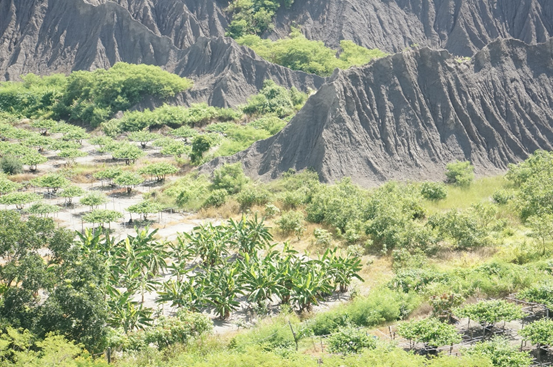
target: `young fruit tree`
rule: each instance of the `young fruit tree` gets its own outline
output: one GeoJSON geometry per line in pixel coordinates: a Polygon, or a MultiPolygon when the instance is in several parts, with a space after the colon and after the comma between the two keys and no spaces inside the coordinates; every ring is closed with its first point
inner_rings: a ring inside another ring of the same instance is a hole
{"type": "Polygon", "coordinates": [[[128,213],[133,213],[141,215],[144,221],[146,221],[148,214],[156,214],[162,211],[163,207],[161,204],[149,201],[143,201],[143,202],[133,205],[127,208],[128,213]]]}
{"type": "Polygon", "coordinates": [[[98,192],[91,192],[86,195],[80,199],[80,203],[83,205],[89,206],[91,210],[95,209],[99,206],[108,202],[108,198],[102,193],[98,192]]]}
{"type": "Polygon", "coordinates": [[[435,318],[427,318],[427,319],[405,322],[398,325],[398,334],[407,339],[411,342],[411,348],[416,343],[420,342],[424,343],[427,347],[436,348],[441,346],[459,343],[462,339],[454,325],[446,324],[435,318]]]}
{"type": "Polygon", "coordinates": [[[467,305],[461,308],[454,309],[454,314],[459,317],[465,317],[480,323],[484,328],[484,334],[488,328],[501,321],[506,322],[522,319],[525,315],[521,307],[512,303],[502,300],[490,300],[488,301],[482,301],[472,304],[467,305]]]}
{"type": "Polygon", "coordinates": [[[96,209],[86,214],[82,218],[85,223],[99,224],[102,226],[107,222],[109,226],[113,222],[123,217],[123,214],[117,211],[101,209],[96,209]]]}
{"type": "Polygon", "coordinates": [[[78,186],[71,185],[73,186],[67,186],[57,195],[64,198],[65,200],[65,205],[72,205],[72,201],[74,197],[79,197],[85,194],[85,190],[78,186]]]}
{"type": "Polygon", "coordinates": [[[529,324],[523,329],[518,332],[524,339],[529,341],[533,344],[538,348],[542,347],[548,347],[553,345],[553,320],[549,319],[542,319],[529,324]]]}
{"type": "Polygon", "coordinates": [[[150,164],[142,168],[138,172],[141,174],[156,178],[154,179],[159,182],[164,181],[167,175],[172,175],[178,172],[178,168],[166,162],[156,163],[150,164]]]}
{"type": "Polygon", "coordinates": [[[119,186],[124,187],[129,195],[132,191],[132,188],[137,185],[141,184],[144,180],[140,175],[132,172],[124,172],[118,176],[114,179],[114,183],[118,185],[119,186]]]}

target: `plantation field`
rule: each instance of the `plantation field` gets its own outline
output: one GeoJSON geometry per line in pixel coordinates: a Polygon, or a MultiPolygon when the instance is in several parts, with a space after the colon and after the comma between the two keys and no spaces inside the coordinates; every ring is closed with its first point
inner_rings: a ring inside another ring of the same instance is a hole
{"type": "MultiPolygon", "coordinates": [[[[316,171],[288,172],[270,183],[255,182],[244,175],[240,164],[220,166],[210,176],[198,174],[196,167],[215,157],[232,154],[279,131],[307,99],[307,95],[268,83],[242,107],[221,110],[203,104],[186,107],[163,106],[152,111],[130,110],[140,83],[124,93],[127,102],[112,106],[85,71],[67,77],[27,78],[24,83],[8,83],[0,87],[0,279],[1,365],[97,365],[142,366],[296,366],[300,365],[359,366],[526,366],[550,360],[549,347],[553,342],[553,323],[549,318],[553,280],[553,153],[538,151],[502,176],[474,178],[471,162],[449,163],[443,182],[388,183],[368,191],[345,178],[333,185],[320,183],[316,171]],[[120,118],[102,121],[101,101],[110,113],[122,107],[120,118]]],[[[190,84],[170,77],[171,90],[153,92],[170,94],[190,84]]],[[[132,75],[123,64],[114,70],[125,80],[132,75]]]]}

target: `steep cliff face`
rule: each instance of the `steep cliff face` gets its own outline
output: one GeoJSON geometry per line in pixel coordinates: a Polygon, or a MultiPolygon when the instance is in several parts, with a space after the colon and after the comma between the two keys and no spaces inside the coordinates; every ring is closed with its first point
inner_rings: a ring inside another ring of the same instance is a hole
{"type": "Polygon", "coordinates": [[[357,183],[367,186],[391,179],[402,180],[442,179],[447,162],[467,159],[473,162],[479,174],[491,174],[505,169],[509,163],[520,161],[537,149],[553,149],[553,38],[544,43],[532,46],[513,40],[498,40],[477,53],[471,61],[456,59],[447,52],[424,49],[397,54],[377,61],[368,66],[337,73],[313,96],[282,132],[269,139],[255,143],[252,147],[231,157],[217,159],[202,167],[202,172],[209,172],[223,163],[240,161],[250,176],[263,179],[275,178],[290,168],[300,170],[311,167],[316,169],[324,181],[332,182],[349,175],[357,183]]]}
{"type": "Polygon", "coordinates": [[[3,73],[3,79],[11,80],[16,79],[21,75],[31,72],[39,74],[68,73],[73,70],[92,70],[98,68],[107,68],[119,61],[163,65],[169,69],[177,63],[179,50],[174,46],[169,38],[157,36],[141,24],[132,18],[127,10],[114,3],[110,2],[96,6],[86,3],[82,0],[50,0],[46,1],[28,0],[7,0],[1,2],[0,17],[0,69],[3,73]]]}
{"type": "Polygon", "coordinates": [[[290,10],[281,9],[277,17],[277,25],[271,38],[282,37],[288,34],[291,25],[298,24],[309,39],[322,39],[327,45],[337,48],[341,39],[350,39],[363,46],[371,48],[379,48],[388,52],[398,52],[413,44],[435,48],[443,48],[455,55],[470,56],[496,38],[516,38],[528,43],[544,42],[548,37],[553,36],[553,2],[549,0],[491,0],[487,1],[477,0],[315,0],[296,0],[290,10]]]}
{"type": "Polygon", "coordinates": [[[132,18],[144,25],[156,35],[169,37],[177,48],[183,49],[193,45],[201,37],[220,37],[224,36],[227,23],[227,15],[223,9],[228,6],[228,1],[220,0],[165,0],[161,1],[147,0],[84,0],[95,5],[106,3],[110,1],[118,4],[129,11],[132,18]]]}

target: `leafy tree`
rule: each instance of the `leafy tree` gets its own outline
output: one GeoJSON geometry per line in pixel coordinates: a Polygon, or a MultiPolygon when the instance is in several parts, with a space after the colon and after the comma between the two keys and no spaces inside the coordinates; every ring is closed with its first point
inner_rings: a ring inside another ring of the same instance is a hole
{"type": "Polygon", "coordinates": [[[362,65],[366,64],[372,60],[386,56],[387,54],[377,49],[370,50],[356,45],[351,41],[344,40],[340,44],[342,53],[337,58],[337,51],[326,47],[322,41],[309,40],[297,29],[293,28],[288,38],[280,39],[276,41],[272,41],[268,39],[263,39],[256,35],[245,35],[237,39],[238,44],[252,48],[257,54],[271,62],[296,70],[301,70],[306,72],[323,76],[329,76],[337,68],[346,69],[355,65],[362,65]]]}
{"type": "Polygon", "coordinates": [[[33,193],[21,192],[12,192],[7,194],[0,197],[0,203],[6,205],[15,205],[17,209],[22,210],[26,204],[35,202],[40,200],[42,198],[38,195],[33,193]]]}
{"type": "Polygon", "coordinates": [[[43,151],[47,148],[51,146],[53,142],[52,138],[51,138],[37,134],[33,134],[33,135],[26,137],[22,142],[25,146],[36,149],[39,153],[43,151]]]}
{"type": "Polygon", "coordinates": [[[216,189],[211,191],[209,195],[206,199],[203,205],[203,206],[208,207],[210,206],[215,207],[219,207],[225,204],[227,200],[228,196],[228,192],[226,190],[222,189],[216,189]]]}
{"type": "Polygon", "coordinates": [[[146,95],[158,96],[163,99],[171,97],[177,93],[191,87],[192,83],[188,80],[166,72],[155,66],[147,65],[135,65],[119,62],[108,70],[99,69],[92,72],[80,71],[73,72],[67,79],[62,98],[53,107],[56,117],[84,121],[96,126],[105,121],[117,111],[125,111],[137,103],[146,95]]]}
{"type": "Polygon", "coordinates": [[[513,345],[506,339],[499,337],[495,337],[493,340],[477,343],[474,347],[465,349],[463,354],[470,356],[477,356],[486,357],[490,359],[494,367],[527,367],[531,365],[532,359],[530,355],[526,352],[520,352],[517,347],[513,345]]]}
{"type": "Polygon", "coordinates": [[[89,138],[89,136],[86,132],[85,129],[75,126],[71,126],[71,128],[65,130],[63,133],[62,139],[66,141],[73,141],[78,143],[82,145],[82,141],[89,138]]]}
{"type": "Polygon", "coordinates": [[[192,163],[197,164],[201,162],[204,153],[208,151],[212,147],[213,143],[212,139],[206,135],[199,135],[194,137],[192,141],[192,146],[190,156],[192,163]]]}
{"type": "Polygon", "coordinates": [[[542,284],[538,284],[520,291],[517,295],[517,298],[530,302],[534,302],[543,304],[549,309],[553,309],[553,284],[547,283],[542,284]]]}
{"type": "Polygon", "coordinates": [[[535,344],[539,348],[543,346],[548,346],[553,345],[553,321],[549,319],[543,319],[541,320],[535,321],[526,326],[525,328],[519,331],[519,334],[524,337],[525,340],[529,340],[533,344],[535,344]]]}
{"type": "Polygon", "coordinates": [[[48,161],[48,159],[44,156],[37,152],[33,151],[32,151],[21,157],[21,159],[22,163],[29,166],[29,170],[33,172],[37,170],[37,166],[48,161]]]}
{"type": "Polygon", "coordinates": [[[72,205],[72,202],[73,198],[81,196],[85,194],[85,190],[78,186],[68,186],[63,189],[58,195],[59,196],[65,198],[65,205],[72,205]]]}
{"type": "Polygon", "coordinates": [[[141,215],[146,222],[148,214],[156,214],[162,211],[163,207],[161,204],[150,201],[144,201],[137,204],[131,206],[126,209],[130,213],[135,213],[141,215]]]}
{"type": "Polygon", "coordinates": [[[430,318],[421,320],[405,322],[398,325],[398,334],[411,341],[424,343],[431,347],[436,347],[458,343],[462,340],[454,325],[443,323],[437,319],[433,318],[430,318]]]}
{"type": "Polygon", "coordinates": [[[86,195],[80,199],[80,204],[90,206],[91,210],[95,209],[99,206],[108,202],[108,198],[102,193],[98,192],[91,192],[86,195]]]}
{"type": "Polygon", "coordinates": [[[142,168],[137,171],[141,174],[155,177],[156,181],[164,181],[167,175],[171,175],[178,172],[178,168],[166,162],[156,163],[150,164],[142,168]]]}
{"type": "Polygon", "coordinates": [[[124,159],[127,166],[133,163],[140,158],[145,154],[141,149],[134,145],[130,144],[123,144],[115,149],[112,153],[113,158],[120,159],[124,159]]]}
{"type": "Polygon", "coordinates": [[[543,214],[541,215],[535,215],[528,217],[527,221],[527,225],[531,228],[532,231],[530,235],[535,238],[539,240],[542,250],[542,254],[545,254],[546,250],[546,242],[553,240],[553,214],[543,214]]]}
{"type": "Polygon", "coordinates": [[[103,225],[105,223],[111,224],[110,223],[122,218],[123,216],[121,213],[113,210],[99,209],[95,209],[90,212],[84,215],[82,218],[84,222],[95,224],[99,224],[103,225]]]}
{"type": "Polygon", "coordinates": [[[56,194],[58,190],[70,184],[70,181],[66,179],[63,175],[56,173],[50,173],[52,174],[47,174],[32,180],[32,184],[38,187],[45,188],[49,194],[56,194]]]}
{"type": "Polygon", "coordinates": [[[261,187],[250,186],[242,190],[236,197],[236,199],[240,205],[242,210],[248,209],[255,205],[266,205],[269,201],[270,195],[269,191],[261,187]]]}
{"type": "Polygon", "coordinates": [[[87,153],[79,150],[77,149],[65,149],[58,153],[59,157],[68,159],[67,160],[66,165],[74,165],[75,163],[75,159],[80,157],[87,156],[87,153]]]}
{"type": "Polygon", "coordinates": [[[212,180],[214,189],[222,189],[226,190],[230,194],[234,194],[240,192],[244,186],[248,181],[247,177],[244,175],[241,164],[240,162],[233,164],[226,164],[219,168],[214,171],[212,180]]]}
{"type": "Polygon", "coordinates": [[[164,144],[161,150],[161,154],[166,155],[171,155],[175,157],[179,158],[183,155],[189,154],[191,150],[191,148],[190,147],[185,145],[181,142],[175,141],[171,139],[172,140],[169,144],[164,144]]]}
{"type": "Polygon", "coordinates": [[[172,135],[181,138],[186,143],[188,142],[188,138],[193,138],[198,135],[198,131],[188,126],[182,126],[177,129],[171,130],[170,133],[172,135]]]}
{"type": "Polygon", "coordinates": [[[111,184],[112,184],[114,179],[120,175],[122,174],[123,170],[119,167],[112,167],[98,172],[94,174],[94,178],[103,181],[101,182],[107,181],[111,184]]]}
{"type": "Polygon", "coordinates": [[[328,349],[330,353],[338,353],[342,354],[359,353],[367,348],[372,349],[376,348],[377,344],[376,338],[368,335],[365,331],[359,329],[352,326],[345,326],[347,327],[342,327],[336,332],[330,335],[328,339],[328,349]]]}
{"type": "Polygon", "coordinates": [[[141,130],[143,131],[138,131],[130,133],[128,136],[129,141],[139,142],[143,150],[144,149],[145,149],[148,143],[157,139],[159,135],[154,133],[150,133],[150,132],[146,130],[141,130]]]}
{"type": "Polygon", "coordinates": [[[125,187],[128,194],[132,193],[132,188],[137,185],[141,184],[144,180],[141,176],[135,173],[126,171],[117,176],[114,180],[114,183],[122,187],[125,187]]]}
{"type": "Polygon", "coordinates": [[[474,179],[474,166],[468,161],[458,161],[447,164],[446,169],[446,175],[448,182],[463,187],[467,187],[471,184],[474,179]]]}
{"type": "Polygon", "coordinates": [[[278,224],[281,231],[286,234],[294,233],[299,239],[302,235],[305,229],[304,223],[305,219],[304,214],[300,211],[290,211],[283,214],[276,222],[278,224]]]}
{"type": "Polygon", "coordinates": [[[31,126],[40,130],[40,134],[43,135],[48,135],[50,130],[54,129],[57,125],[58,124],[56,121],[49,119],[40,119],[38,120],[34,120],[31,124],[31,126]]]}

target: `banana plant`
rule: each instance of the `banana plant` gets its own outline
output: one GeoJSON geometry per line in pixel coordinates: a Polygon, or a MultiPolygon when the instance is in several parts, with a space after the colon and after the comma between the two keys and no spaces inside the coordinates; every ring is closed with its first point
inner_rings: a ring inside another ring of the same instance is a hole
{"type": "Polygon", "coordinates": [[[146,265],[145,266],[153,276],[157,276],[166,269],[167,265],[165,260],[168,256],[165,243],[156,241],[154,237],[158,231],[157,229],[150,232],[147,226],[146,228],[141,230],[136,227],[136,236],[128,236],[127,240],[136,253],[139,258],[141,263],[146,265]]]}
{"type": "Polygon", "coordinates": [[[232,219],[227,222],[232,234],[231,241],[234,248],[235,248],[241,253],[252,254],[258,250],[268,247],[273,238],[269,230],[269,228],[264,225],[264,219],[259,220],[257,214],[256,214],[253,220],[248,220],[244,215],[238,223],[232,219]]]}
{"type": "Polygon", "coordinates": [[[252,303],[257,303],[260,307],[265,302],[271,300],[273,296],[281,296],[283,289],[283,285],[279,284],[279,276],[277,267],[271,261],[259,260],[255,254],[250,255],[245,253],[243,259],[239,260],[239,264],[241,271],[240,281],[243,285],[244,291],[248,293],[248,301],[252,303]]]}
{"type": "Polygon", "coordinates": [[[195,227],[191,233],[183,233],[182,236],[187,243],[190,251],[193,255],[200,258],[204,266],[211,267],[222,264],[227,256],[231,233],[223,226],[214,226],[210,223],[208,224],[195,227]]]}
{"type": "Polygon", "coordinates": [[[351,283],[354,278],[364,281],[362,277],[358,273],[362,268],[360,259],[349,256],[344,257],[340,256],[337,249],[327,249],[319,260],[325,270],[330,276],[334,284],[334,290],[338,287],[340,292],[347,292],[351,283]]]}
{"type": "Polygon", "coordinates": [[[152,325],[152,309],[144,307],[131,299],[132,295],[128,292],[121,293],[114,289],[114,291],[108,303],[110,312],[110,316],[108,320],[108,324],[113,327],[123,327],[125,333],[139,329],[143,329],[152,325]]]}
{"type": "Polygon", "coordinates": [[[231,313],[239,308],[239,303],[236,299],[243,291],[240,283],[236,281],[238,278],[238,267],[221,267],[212,269],[207,273],[205,275],[205,284],[207,284],[206,297],[208,301],[214,308],[216,313],[221,319],[225,320],[229,318],[231,313]]]}
{"type": "Polygon", "coordinates": [[[186,266],[188,261],[192,259],[193,256],[189,249],[185,239],[182,235],[178,235],[176,243],[169,243],[168,257],[172,260],[170,264],[166,267],[169,269],[171,275],[176,278],[176,282],[181,282],[184,275],[188,273],[186,266]]]}
{"type": "Polygon", "coordinates": [[[202,278],[191,277],[183,281],[177,281],[173,280],[163,283],[161,291],[158,291],[158,297],[157,302],[163,303],[170,302],[172,307],[185,308],[193,312],[199,312],[201,308],[205,307],[208,303],[206,286],[202,278]]]}

